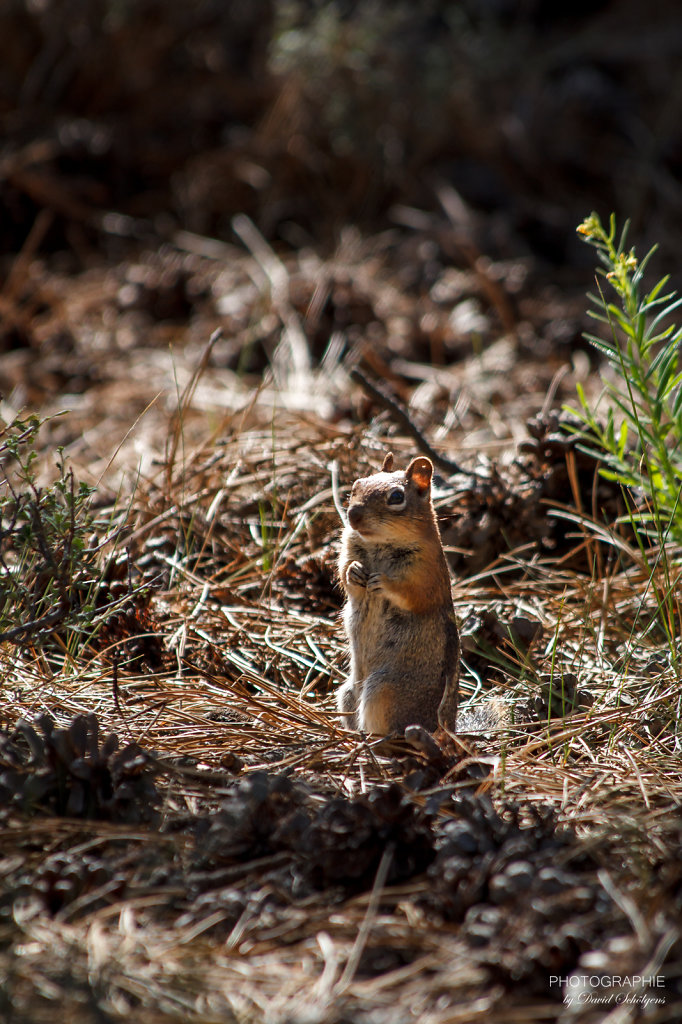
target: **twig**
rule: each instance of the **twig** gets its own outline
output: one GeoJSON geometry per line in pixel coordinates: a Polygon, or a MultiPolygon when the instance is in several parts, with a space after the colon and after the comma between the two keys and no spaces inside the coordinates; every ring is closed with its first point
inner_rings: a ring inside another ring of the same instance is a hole
{"type": "Polygon", "coordinates": [[[411,420],[406,410],[394,399],[373,383],[357,368],[353,368],[350,372],[350,378],[357,383],[376,401],[387,409],[413,438],[417,443],[418,447],[430,458],[436,467],[443,471],[451,474],[458,473],[477,478],[481,477],[476,471],[464,468],[456,461],[438,453],[425,438],[423,434],[411,420]]]}
{"type": "Polygon", "coordinates": [[[17,626],[0,634],[0,642],[14,642],[20,637],[32,634],[53,626],[62,620],[71,610],[70,604],[64,605],[60,602],[59,607],[53,611],[39,618],[17,626]]]}

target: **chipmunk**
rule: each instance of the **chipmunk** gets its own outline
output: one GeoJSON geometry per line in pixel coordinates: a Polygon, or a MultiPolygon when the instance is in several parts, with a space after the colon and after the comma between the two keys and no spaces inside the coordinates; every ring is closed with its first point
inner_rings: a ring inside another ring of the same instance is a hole
{"type": "Polygon", "coordinates": [[[347,597],[342,616],[350,648],[350,674],[338,691],[337,704],[346,726],[382,736],[417,724],[433,732],[439,724],[450,733],[495,728],[498,714],[469,715],[467,723],[457,723],[460,641],[452,598],[449,572],[431,497],[432,463],[427,457],[414,458],[405,471],[393,471],[393,453],[387,453],[380,472],[355,481],[350,496],[338,567],[339,577],[347,597]]]}

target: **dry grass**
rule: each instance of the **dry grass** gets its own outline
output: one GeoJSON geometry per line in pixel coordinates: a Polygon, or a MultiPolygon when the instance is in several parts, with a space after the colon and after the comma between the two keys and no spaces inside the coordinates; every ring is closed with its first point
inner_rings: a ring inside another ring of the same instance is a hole
{"type": "MultiPolygon", "coordinates": [[[[184,415],[173,417],[166,458],[129,498],[127,529],[131,560],[142,578],[157,580],[148,621],[159,664],[152,666],[126,636],[100,634],[73,656],[58,637],[45,647],[2,648],[6,726],[49,712],[59,725],[94,710],[101,727],[156,753],[162,828],[7,814],[2,830],[3,872],[13,914],[2,921],[2,973],[13,1020],[38,1022],[53,1017],[56,1000],[69,1020],[336,1021],[500,1022],[575,1019],[550,986],[553,959],[524,904],[479,893],[478,902],[505,909],[504,929],[483,945],[472,943],[471,913],[437,910],[445,881],[422,871],[394,884],[386,881],[394,847],[386,845],[361,889],[335,884],[282,895],[282,879],[297,861],[287,847],[230,855],[220,881],[197,883],[198,819],[214,821],[222,800],[234,793],[235,756],[243,763],[241,778],[260,779],[260,772],[290,774],[319,809],[329,800],[362,798],[429,765],[427,755],[362,739],[337,722],[333,691],[343,676],[344,650],[332,577],[338,530],[331,494],[330,465],[336,461],[343,486],[377,460],[387,441],[290,413],[247,411],[220,424],[220,439],[191,441],[195,431],[188,400],[197,387],[189,380],[184,415]],[[79,863],[85,851],[119,867],[128,882],[105,882],[53,907],[30,888],[59,853],[79,863]],[[149,859],[172,867],[156,878],[149,859]]],[[[463,620],[493,608],[503,624],[520,614],[542,624],[542,637],[524,652],[500,641],[487,668],[516,711],[509,733],[451,753],[440,776],[404,790],[408,803],[431,812],[430,833],[440,835],[447,820],[460,820],[452,800],[479,790],[474,802],[492,799],[503,817],[514,806],[531,834],[534,807],[546,816],[553,807],[556,826],[571,842],[535,863],[574,871],[565,885],[563,912],[554,903],[545,916],[559,932],[563,916],[574,922],[574,966],[593,947],[605,973],[666,973],[667,1003],[655,1020],[676,1020],[679,945],[672,907],[677,897],[680,799],[677,653],[656,632],[656,585],[636,563],[600,580],[531,560],[521,575],[507,572],[516,556],[456,589],[463,620]],[[550,679],[557,686],[570,673],[592,702],[565,718],[544,718],[537,700],[550,679]],[[469,753],[493,768],[485,781],[471,772],[469,753]],[[589,914],[580,910],[589,891],[589,914]]],[[[482,654],[470,642],[462,695],[481,697],[482,654]]],[[[486,884],[490,888],[513,856],[498,851],[486,884]]],[[[389,442],[398,454],[410,445],[394,435],[389,442]]]]}

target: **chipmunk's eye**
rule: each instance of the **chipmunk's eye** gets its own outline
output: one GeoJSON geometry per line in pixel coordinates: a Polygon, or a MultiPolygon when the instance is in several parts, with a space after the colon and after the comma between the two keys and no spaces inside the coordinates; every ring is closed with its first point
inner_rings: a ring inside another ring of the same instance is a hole
{"type": "Polygon", "coordinates": [[[389,493],[387,497],[387,505],[391,506],[397,509],[402,508],[405,504],[405,491],[401,488],[394,488],[389,493]]]}

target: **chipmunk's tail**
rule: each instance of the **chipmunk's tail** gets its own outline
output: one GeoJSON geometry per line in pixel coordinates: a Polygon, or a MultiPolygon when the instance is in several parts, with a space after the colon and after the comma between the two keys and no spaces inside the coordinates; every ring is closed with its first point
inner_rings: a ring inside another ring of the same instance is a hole
{"type": "Polygon", "coordinates": [[[460,642],[454,610],[451,606],[444,611],[444,627],[446,640],[444,653],[445,675],[443,694],[438,707],[437,716],[439,726],[452,736],[457,730],[457,713],[459,697],[460,655],[460,642]]]}
{"type": "Polygon", "coordinates": [[[437,713],[439,726],[452,736],[457,730],[458,725],[457,716],[459,685],[459,665],[456,661],[454,669],[446,675],[443,695],[439,704],[437,713]]]}

